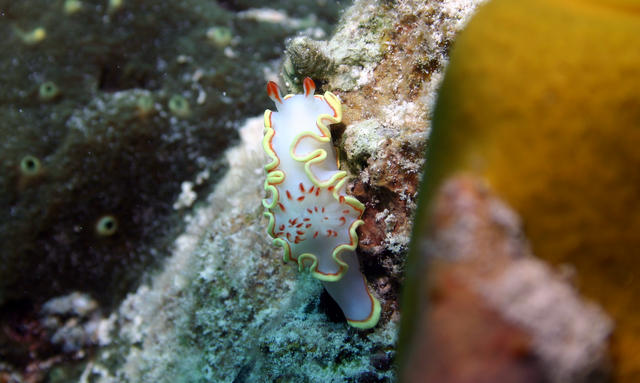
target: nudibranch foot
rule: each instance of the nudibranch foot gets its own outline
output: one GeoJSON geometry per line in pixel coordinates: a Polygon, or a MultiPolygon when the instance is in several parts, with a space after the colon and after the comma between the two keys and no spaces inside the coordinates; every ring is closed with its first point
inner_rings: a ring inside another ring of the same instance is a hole
{"type": "Polygon", "coordinates": [[[370,328],[376,325],[380,315],[380,305],[370,292],[363,276],[360,272],[355,251],[358,241],[356,229],[364,222],[360,219],[365,208],[356,198],[347,195],[344,189],[347,172],[339,170],[337,153],[332,144],[329,126],[342,120],[342,111],[339,99],[329,91],[322,95],[315,95],[315,84],[309,77],[303,81],[304,93],[299,95],[282,95],[278,86],[273,81],[267,84],[267,93],[276,105],[277,111],[265,110],[263,148],[271,160],[265,167],[267,174],[264,187],[267,195],[263,202],[269,222],[267,231],[274,239],[274,244],[283,248],[283,261],[296,263],[301,271],[305,269],[322,282],[341,307],[351,325],[360,328],[370,328]]]}
{"type": "Polygon", "coordinates": [[[359,270],[359,265],[355,252],[350,252],[347,254],[343,254],[343,258],[349,266],[342,278],[338,281],[334,282],[323,282],[323,285],[327,291],[342,309],[347,321],[352,326],[361,329],[369,329],[375,326],[379,319],[381,311],[381,307],[377,299],[372,296],[367,285],[366,280],[359,270]]]}

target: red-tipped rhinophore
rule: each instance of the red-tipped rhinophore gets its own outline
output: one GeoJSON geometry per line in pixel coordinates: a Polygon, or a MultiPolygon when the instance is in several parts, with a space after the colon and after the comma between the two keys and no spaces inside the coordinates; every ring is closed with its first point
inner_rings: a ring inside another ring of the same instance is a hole
{"type": "Polygon", "coordinates": [[[313,96],[316,88],[314,82],[311,78],[307,77],[303,80],[304,92],[305,97],[313,96]]]}
{"type": "Polygon", "coordinates": [[[278,86],[275,82],[271,81],[270,80],[267,84],[267,93],[268,95],[273,101],[281,104],[283,102],[280,90],[278,86]]]}

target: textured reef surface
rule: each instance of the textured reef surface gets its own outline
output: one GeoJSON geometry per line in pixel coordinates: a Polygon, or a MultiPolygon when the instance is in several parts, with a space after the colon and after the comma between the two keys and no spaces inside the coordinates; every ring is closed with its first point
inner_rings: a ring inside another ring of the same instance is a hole
{"type": "MultiPolygon", "coordinates": [[[[1,1],[0,9],[3,58],[0,62],[0,133],[1,187],[0,204],[0,240],[4,245],[0,258],[0,303],[17,299],[37,300],[74,289],[87,289],[103,303],[111,303],[129,289],[149,265],[162,256],[183,224],[172,207],[183,181],[195,180],[198,173],[206,174],[195,187],[207,191],[224,165],[215,161],[227,146],[237,138],[236,122],[267,100],[261,89],[270,62],[279,58],[284,38],[295,31],[313,27],[320,29],[338,10],[327,5],[318,16],[289,27],[246,12],[252,4],[237,4],[234,9],[215,2],[183,1],[169,2],[85,1],[1,1]]],[[[297,11],[302,15],[310,10],[303,7],[297,11]]]]}

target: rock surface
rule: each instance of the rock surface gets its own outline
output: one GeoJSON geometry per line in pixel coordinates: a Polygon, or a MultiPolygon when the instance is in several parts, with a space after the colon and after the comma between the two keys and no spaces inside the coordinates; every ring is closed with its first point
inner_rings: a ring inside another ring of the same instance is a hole
{"type": "Polygon", "coordinates": [[[438,192],[433,205],[431,236],[416,243],[424,250],[422,256],[429,259],[431,287],[421,292],[428,301],[425,306],[418,332],[413,334],[415,348],[408,351],[410,360],[405,370],[405,377],[408,382],[541,382],[572,382],[601,381],[608,372],[608,339],[613,328],[613,321],[599,306],[582,298],[567,278],[534,256],[524,235],[519,217],[478,178],[462,175],[449,179],[438,192]]]}
{"type": "Polygon", "coordinates": [[[430,114],[454,37],[482,1],[473,0],[448,2],[428,1],[401,1],[394,4],[369,0],[356,1],[345,13],[342,22],[331,39],[323,43],[302,37],[289,40],[282,76],[294,90],[299,88],[301,79],[308,76],[326,83],[326,88],[337,94],[343,102],[343,126],[334,129],[345,166],[354,177],[348,189],[367,207],[362,218],[366,223],[359,228],[359,249],[365,274],[382,296],[383,316],[397,317],[399,288],[403,277],[405,255],[408,247],[425,149],[430,128],[430,114]]]}

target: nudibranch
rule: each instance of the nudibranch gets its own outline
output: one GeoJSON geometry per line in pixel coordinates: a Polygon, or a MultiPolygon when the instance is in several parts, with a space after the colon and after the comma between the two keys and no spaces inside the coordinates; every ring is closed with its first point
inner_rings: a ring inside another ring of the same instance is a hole
{"type": "Polygon", "coordinates": [[[349,324],[357,328],[366,329],[374,327],[379,320],[381,308],[376,298],[372,295],[360,270],[355,250],[358,242],[357,227],[364,223],[361,219],[364,207],[356,198],[346,195],[344,190],[347,172],[339,170],[338,157],[331,141],[331,134],[328,125],[340,122],[342,117],[341,103],[332,92],[325,92],[324,96],[315,95],[315,83],[309,78],[304,78],[304,94],[282,96],[279,88],[273,81],[267,84],[267,93],[276,105],[277,111],[266,110],[264,116],[264,132],[263,147],[272,162],[264,166],[267,173],[265,184],[267,195],[263,202],[269,222],[267,230],[276,246],[283,247],[283,261],[296,263],[300,271],[306,270],[322,282],[325,288],[341,308],[349,324]]]}

